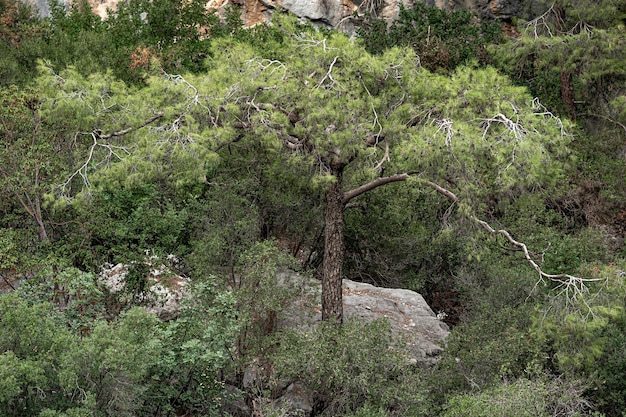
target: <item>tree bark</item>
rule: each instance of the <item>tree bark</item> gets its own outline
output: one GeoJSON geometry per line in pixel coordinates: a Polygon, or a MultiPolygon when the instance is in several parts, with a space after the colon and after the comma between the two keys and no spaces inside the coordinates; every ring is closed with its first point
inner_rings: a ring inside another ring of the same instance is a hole
{"type": "Polygon", "coordinates": [[[331,174],[337,179],[329,188],[326,193],[325,224],[325,239],[323,263],[322,290],[322,321],[334,320],[340,325],[343,321],[343,311],[342,288],[344,252],[344,210],[345,206],[342,185],[343,164],[331,164],[331,174]]]}

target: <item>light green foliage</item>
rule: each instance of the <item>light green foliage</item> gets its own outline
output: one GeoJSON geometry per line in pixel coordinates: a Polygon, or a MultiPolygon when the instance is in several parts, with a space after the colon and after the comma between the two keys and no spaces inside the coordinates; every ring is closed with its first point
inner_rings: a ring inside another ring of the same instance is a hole
{"type": "Polygon", "coordinates": [[[512,416],[519,417],[578,416],[589,415],[590,404],[580,396],[580,386],[557,380],[552,381],[530,380],[522,378],[510,383],[502,383],[491,389],[474,394],[468,394],[452,397],[447,404],[443,417],[493,417],[512,416]]]}
{"type": "MultiPolygon", "coordinates": [[[[222,193],[232,202],[215,206],[212,223],[236,224],[218,213],[242,219],[224,206],[244,204],[251,208],[238,229],[252,231],[264,223],[253,213],[260,207],[259,216],[269,213],[278,220],[286,213],[302,213],[293,209],[311,187],[321,189],[335,179],[328,173],[329,163],[350,161],[344,180],[348,189],[379,177],[380,170],[374,168],[388,156],[388,172],[419,171],[422,178],[448,183],[460,197],[471,196],[465,206],[479,206],[481,194],[512,188],[514,184],[537,185],[556,181],[568,139],[566,126],[524,92],[494,70],[461,69],[451,78],[435,75],[417,67],[415,54],[406,49],[392,49],[374,58],[341,34],[307,32],[285,36],[276,55],[292,50],[282,61],[259,57],[255,49],[229,38],[215,43],[215,55],[204,75],[154,75],[141,90],[130,89],[108,75],[85,78],[73,71],[44,75],[38,82],[47,89],[44,109],[48,118],[59,121],[74,117],[79,157],[74,164],[76,170],[61,190],[66,197],[76,195],[77,191],[108,190],[139,187],[144,182],[159,182],[177,198],[193,201],[209,190],[205,197],[218,202],[211,194],[222,193]],[[275,198],[265,191],[275,182],[296,184],[293,206],[276,207],[275,198]],[[109,134],[130,128],[132,132],[98,141],[94,128],[109,134]],[[144,126],[149,119],[162,112],[163,116],[144,126]],[[238,175],[245,175],[246,180],[234,180],[238,175]]],[[[237,257],[226,253],[235,238],[247,240],[240,232],[223,235],[218,230],[201,245],[222,249],[231,264],[237,257]]],[[[285,18],[274,23],[284,31],[297,29],[294,21],[285,18]]]]}
{"type": "Polygon", "coordinates": [[[187,109],[193,106],[194,97],[188,85],[176,78],[155,78],[153,85],[140,90],[129,87],[109,73],[84,77],[71,68],[57,74],[44,67],[38,82],[47,97],[42,111],[49,120],[63,126],[65,131],[74,138],[76,157],[74,161],[74,171],[62,185],[60,191],[63,196],[71,197],[80,191],[91,192],[92,188],[108,190],[120,187],[138,187],[147,182],[163,181],[165,177],[172,177],[173,186],[184,188],[203,180],[203,168],[209,163],[211,155],[207,148],[197,145],[199,125],[193,114],[187,114],[187,109]],[[102,167],[107,176],[93,176],[97,167],[102,167]]]}
{"type": "Polygon", "coordinates": [[[5,376],[0,405],[4,415],[23,415],[24,410],[30,415],[37,415],[38,410],[67,410],[68,415],[77,415],[90,410],[91,415],[135,415],[133,411],[141,408],[143,387],[141,383],[151,365],[158,356],[159,342],[155,337],[158,330],[155,318],[140,310],[132,310],[115,323],[96,322],[91,330],[71,334],[65,326],[65,321],[46,303],[29,304],[15,295],[5,295],[0,298],[0,312],[2,327],[0,343],[1,357],[1,373],[5,376]]]}
{"type": "Polygon", "coordinates": [[[465,193],[506,190],[515,185],[533,185],[558,181],[560,165],[558,161],[566,153],[565,146],[568,140],[567,125],[557,119],[536,101],[531,102],[524,89],[514,86],[505,78],[492,69],[479,70],[464,67],[449,79],[432,76],[425,77],[434,87],[412,85],[415,96],[420,96],[420,106],[428,123],[411,135],[413,140],[405,147],[400,147],[405,158],[416,158],[432,178],[449,178],[465,193]],[[424,95],[426,91],[438,91],[442,96],[424,95]]]}
{"type": "Polygon", "coordinates": [[[626,13],[623,2],[564,0],[543,3],[542,13],[533,20],[519,22],[520,36],[492,49],[494,60],[497,66],[525,85],[553,111],[577,120],[580,131],[572,147],[577,157],[575,182],[582,191],[589,190],[589,183],[601,190],[601,195],[592,196],[593,202],[577,202],[588,211],[594,211],[588,220],[590,224],[609,223],[622,210],[625,192],[623,179],[624,159],[620,155],[624,138],[624,116],[622,103],[624,94],[626,68],[624,62],[626,39],[624,20],[626,13]]]}
{"type": "Polygon", "coordinates": [[[394,410],[399,415],[412,415],[420,412],[424,399],[418,371],[409,365],[409,359],[401,339],[393,342],[389,325],[385,320],[364,324],[353,322],[347,322],[341,327],[322,322],[315,330],[282,333],[276,353],[272,356],[277,378],[294,378],[304,382],[306,386],[314,391],[327,406],[323,415],[341,415],[352,412],[365,413],[362,407],[379,410],[377,415],[384,415],[381,410],[394,410]]]}
{"type": "Polygon", "coordinates": [[[157,359],[162,344],[156,337],[158,331],[156,318],[139,309],[134,309],[126,313],[114,324],[99,322],[93,329],[89,337],[82,339],[73,350],[66,351],[61,357],[59,375],[60,384],[69,396],[75,398],[77,402],[93,408],[99,413],[109,416],[133,416],[142,406],[144,389],[142,382],[157,359]]]}
{"type": "Polygon", "coordinates": [[[618,328],[623,319],[625,306],[623,297],[624,285],[623,265],[603,266],[585,264],[586,274],[597,280],[582,291],[575,293],[573,288],[561,287],[561,295],[569,297],[567,304],[557,302],[549,304],[534,318],[533,333],[545,343],[551,345],[557,366],[565,371],[576,372],[591,372],[599,363],[599,358],[604,354],[606,343],[612,343],[612,338],[620,337],[615,333],[610,337],[605,336],[618,328]]]}
{"type": "Polygon", "coordinates": [[[235,271],[233,295],[238,299],[237,308],[238,312],[241,316],[240,323],[242,327],[238,342],[238,353],[244,361],[249,360],[263,354],[264,338],[274,331],[278,320],[282,317],[283,310],[293,299],[297,292],[297,288],[290,287],[288,283],[280,283],[278,275],[294,265],[293,259],[278,249],[276,241],[266,240],[255,244],[240,255],[235,271]]]}
{"type": "MultiPolygon", "coordinates": [[[[567,140],[566,127],[538,103],[493,70],[461,69],[451,78],[437,76],[417,68],[415,56],[408,50],[393,49],[378,57],[370,56],[342,35],[330,33],[325,39],[318,33],[284,40],[295,52],[283,61],[260,59],[246,46],[229,41],[217,46],[210,71],[199,80],[187,79],[203,96],[215,98],[207,103],[214,122],[221,122],[208,132],[220,144],[244,140],[262,145],[278,154],[288,141],[297,150],[289,153],[289,160],[301,163],[316,163],[316,155],[324,157],[328,164],[332,159],[351,161],[346,174],[346,186],[356,186],[377,176],[379,172],[373,169],[384,155],[385,143],[390,143],[391,170],[414,169],[433,180],[453,179],[460,190],[474,193],[485,188],[507,189],[515,183],[533,184],[557,180],[558,159],[564,156],[567,140]],[[380,147],[369,146],[364,140],[369,137],[379,138],[380,147]],[[243,123],[248,129],[238,132],[234,127],[243,123]]],[[[310,178],[313,184],[325,185],[332,180],[323,166],[310,178]]]]}
{"type": "Polygon", "coordinates": [[[161,356],[155,359],[147,394],[150,400],[145,406],[143,412],[151,416],[170,415],[176,410],[186,410],[191,413],[202,415],[216,415],[225,396],[220,374],[230,363],[233,353],[234,340],[240,329],[235,308],[235,299],[231,293],[217,291],[214,285],[215,277],[207,277],[206,281],[195,283],[191,289],[192,296],[184,301],[179,319],[167,323],[163,328],[160,339],[162,344],[161,356]]]}
{"type": "Polygon", "coordinates": [[[611,112],[602,102],[608,99],[609,103],[623,89],[624,59],[624,25],[622,20],[626,14],[626,9],[617,2],[609,1],[591,2],[566,0],[553,3],[545,2],[545,13],[531,21],[520,23],[521,36],[501,46],[494,48],[495,58],[504,68],[528,83],[534,93],[543,99],[549,106],[573,117],[578,113],[586,117],[593,113],[599,113],[608,116],[611,112]],[[601,86],[609,84],[615,87],[609,88],[601,86]]]}

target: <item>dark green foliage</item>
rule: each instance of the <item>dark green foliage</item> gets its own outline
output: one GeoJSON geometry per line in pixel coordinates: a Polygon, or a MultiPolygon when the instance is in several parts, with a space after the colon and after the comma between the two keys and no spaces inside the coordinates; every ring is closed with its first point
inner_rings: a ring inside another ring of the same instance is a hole
{"type": "Polygon", "coordinates": [[[110,69],[121,79],[130,83],[143,82],[154,61],[168,71],[198,71],[204,68],[205,59],[209,56],[210,38],[230,33],[228,29],[224,30],[217,17],[205,8],[205,3],[198,1],[179,3],[166,0],[156,1],[133,0],[129,2],[120,2],[117,9],[104,20],[97,16],[86,1],[73,2],[68,10],[64,4],[54,1],[50,5],[50,18],[39,18],[34,10],[21,4],[2,0],[0,7],[0,34],[2,38],[0,44],[0,85],[31,82],[37,74],[37,59],[44,59],[58,71],[72,65],[83,74],[89,74],[110,69]],[[201,33],[197,28],[202,28],[206,33],[201,33]]]}
{"type": "Polygon", "coordinates": [[[456,232],[452,224],[453,208],[439,207],[441,200],[439,196],[425,193],[409,184],[397,184],[386,188],[380,188],[364,196],[358,205],[346,211],[346,243],[348,250],[348,256],[346,260],[347,275],[377,285],[401,286],[422,292],[434,283],[455,272],[461,264],[465,263],[466,257],[462,234],[456,232]]]}
{"type": "Polygon", "coordinates": [[[79,264],[84,268],[92,269],[103,263],[112,262],[142,261],[147,251],[162,255],[173,254],[183,254],[187,252],[186,241],[190,219],[186,208],[163,200],[154,186],[145,185],[134,188],[118,188],[95,193],[88,212],[81,211],[83,232],[88,234],[89,241],[82,240],[83,247],[74,262],[79,264]]]}
{"type": "Polygon", "coordinates": [[[277,381],[282,377],[298,379],[314,392],[316,402],[323,405],[320,414],[329,416],[349,414],[362,415],[368,407],[378,409],[376,415],[380,415],[382,409],[399,416],[408,415],[420,415],[424,401],[419,371],[408,365],[408,359],[401,340],[396,340],[394,348],[392,342],[393,338],[388,324],[383,321],[376,321],[369,324],[363,324],[356,322],[348,322],[339,327],[332,323],[322,323],[315,329],[310,331],[290,332],[280,335],[280,344],[272,358],[275,365],[277,381]]]}
{"type": "Polygon", "coordinates": [[[46,26],[38,16],[34,7],[23,2],[16,2],[9,0],[1,0],[0,5],[0,86],[4,87],[13,84],[26,82],[36,74],[35,60],[40,56],[41,48],[39,40],[48,33],[46,26]]]}
{"type": "Polygon", "coordinates": [[[544,347],[531,337],[530,328],[532,322],[533,308],[528,306],[506,306],[483,312],[472,317],[472,321],[457,326],[447,341],[447,349],[442,360],[438,365],[430,381],[435,397],[444,397],[451,392],[465,392],[489,386],[502,380],[513,380],[542,370],[544,365],[544,347]]]}
{"type": "Polygon", "coordinates": [[[167,0],[150,1],[134,0],[120,3],[115,11],[111,13],[106,22],[107,28],[111,34],[111,40],[116,49],[123,51],[127,56],[119,58],[126,60],[126,70],[145,71],[151,67],[150,59],[156,59],[165,70],[177,72],[184,69],[194,71],[201,70],[209,51],[210,36],[220,24],[216,16],[207,10],[204,2],[194,1],[178,3],[167,0]],[[209,35],[202,35],[198,28],[203,28],[209,35]]]}
{"type": "Polygon", "coordinates": [[[239,359],[239,365],[246,365],[255,359],[264,356],[265,338],[275,332],[278,321],[283,318],[283,311],[300,291],[299,285],[281,282],[279,276],[294,266],[293,259],[279,249],[276,242],[271,239],[253,244],[239,258],[236,267],[236,276],[233,283],[233,294],[237,301],[236,308],[240,318],[241,331],[237,343],[237,352],[239,359]]]}
{"type": "Polygon", "coordinates": [[[65,403],[56,374],[61,365],[63,355],[66,349],[72,349],[73,338],[63,324],[58,315],[53,313],[51,304],[41,303],[28,304],[15,294],[0,296],[0,412],[6,416],[36,415],[47,405],[52,406],[65,403]]]}
{"type": "Polygon", "coordinates": [[[594,382],[589,388],[588,394],[592,400],[607,417],[618,417],[623,416],[623,412],[626,408],[626,329],[623,316],[613,321],[605,328],[600,337],[606,339],[604,350],[597,362],[595,369],[592,373],[594,382]]]}
{"type": "Polygon", "coordinates": [[[369,53],[378,54],[393,46],[409,46],[415,49],[420,59],[420,64],[429,70],[449,72],[461,64],[477,61],[483,64],[489,62],[485,47],[489,44],[498,43],[501,39],[500,27],[495,23],[485,21],[478,23],[470,11],[463,9],[449,13],[436,7],[428,7],[420,2],[416,2],[411,10],[401,5],[398,18],[392,22],[390,26],[382,19],[372,19],[363,27],[359,29],[359,35],[369,53]]]}
{"type": "MultiPolygon", "coordinates": [[[[234,298],[228,293],[218,293],[208,279],[190,288],[190,295],[183,305],[180,318],[165,324],[138,308],[131,309],[110,322],[92,317],[89,327],[66,328],[66,320],[72,317],[71,311],[80,311],[81,305],[67,305],[60,314],[52,304],[36,301],[37,292],[31,291],[0,296],[0,410],[3,416],[41,415],[46,416],[170,416],[174,413],[190,412],[215,416],[222,403],[216,400],[222,393],[223,387],[220,382],[220,372],[230,360],[230,352],[237,330],[235,322],[234,298]],[[34,301],[27,302],[22,295],[34,301]]],[[[76,291],[85,277],[69,273],[65,282],[71,302],[87,300],[86,295],[76,291]]],[[[94,308],[100,301],[92,299],[83,308],[94,308]]]]}
{"type": "Polygon", "coordinates": [[[59,70],[73,64],[84,75],[112,67],[119,54],[110,40],[104,22],[92,12],[90,5],[86,1],[73,2],[68,11],[62,3],[53,1],[50,5],[50,17],[42,18],[21,4],[12,2],[11,6],[3,12],[3,18],[0,24],[9,39],[1,45],[6,51],[0,60],[0,68],[6,67],[4,74],[0,71],[0,85],[30,83],[37,75],[37,61],[43,59],[59,70]],[[26,12],[15,13],[12,8],[26,12]]]}
{"type": "Polygon", "coordinates": [[[232,294],[217,291],[215,285],[216,277],[207,277],[192,286],[191,291],[192,296],[183,303],[180,317],[161,328],[160,339],[162,346],[160,356],[153,361],[150,378],[146,380],[146,402],[139,415],[160,417],[190,413],[198,415],[217,416],[224,396],[224,387],[220,376],[232,360],[234,342],[238,332],[237,314],[234,308],[235,300],[232,294]]]}

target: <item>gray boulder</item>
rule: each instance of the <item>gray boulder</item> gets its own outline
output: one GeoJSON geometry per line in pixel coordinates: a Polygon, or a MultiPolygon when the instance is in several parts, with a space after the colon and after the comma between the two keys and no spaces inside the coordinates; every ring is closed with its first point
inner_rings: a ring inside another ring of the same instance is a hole
{"type": "MultiPolygon", "coordinates": [[[[154,259],[147,258],[145,262],[150,268],[146,277],[147,283],[147,290],[143,296],[142,304],[147,312],[154,314],[160,319],[164,321],[171,320],[179,316],[180,303],[186,294],[185,289],[188,282],[186,278],[174,273],[166,266],[162,264],[154,265],[153,263],[154,259]]],[[[116,294],[123,293],[125,286],[125,278],[128,273],[129,266],[124,264],[119,264],[115,265],[106,265],[102,270],[99,277],[100,282],[104,284],[112,294],[116,294]]]]}
{"type": "MultiPolygon", "coordinates": [[[[412,360],[419,365],[430,366],[437,362],[439,356],[442,351],[444,342],[449,333],[449,327],[438,318],[421,295],[413,291],[405,289],[382,288],[367,284],[343,279],[343,290],[344,318],[369,322],[379,319],[389,320],[393,334],[406,339],[412,354],[412,360]]],[[[321,320],[321,285],[320,281],[292,272],[279,275],[280,284],[301,287],[301,296],[295,298],[278,324],[278,328],[310,328],[321,320]]]]}

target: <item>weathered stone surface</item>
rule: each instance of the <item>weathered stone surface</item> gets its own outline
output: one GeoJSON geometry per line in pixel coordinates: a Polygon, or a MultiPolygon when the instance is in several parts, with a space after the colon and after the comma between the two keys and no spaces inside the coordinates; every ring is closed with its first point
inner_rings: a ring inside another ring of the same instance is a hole
{"type": "Polygon", "coordinates": [[[426,365],[434,364],[442,350],[442,343],[449,333],[449,329],[447,325],[438,319],[421,295],[411,290],[402,289],[381,288],[344,279],[343,296],[345,316],[349,318],[357,318],[368,322],[381,318],[388,319],[395,334],[399,336],[407,337],[411,351],[416,362],[426,365]]]}
{"type": "MultiPolygon", "coordinates": [[[[207,0],[206,7],[211,10],[217,10],[219,14],[223,14],[227,7],[234,5],[241,8],[242,18],[246,26],[251,26],[268,21],[275,10],[286,10],[301,18],[323,26],[353,33],[363,16],[370,14],[378,16],[389,22],[397,18],[401,6],[409,8],[414,6],[415,0],[207,0]]],[[[493,18],[508,21],[514,16],[527,18],[533,14],[531,10],[535,2],[507,0],[425,0],[421,2],[431,7],[437,7],[444,10],[451,11],[464,7],[476,12],[480,18],[493,18]]],[[[96,14],[105,17],[108,9],[115,10],[120,0],[88,0],[96,14]]],[[[44,16],[49,14],[47,2],[43,0],[28,0],[36,5],[40,12],[44,16]]],[[[71,2],[77,0],[61,0],[71,2]]]]}
{"type": "MultiPolygon", "coordinates": [[[[434,364],[442,350],[442,345],[449,332],[448,326],[438,319],[421,295],[411,290],[376,287],[372,285],[343,279],[343,292],[344,318],[369,322],[383,318],[388,320],[394,334],[407,339],[415,362],[424,365],[434,364]]],[[[277,324],[278,329],[290,328],[295,329],[310,328],[321,321],[321,285],[319,281],[294,272],[281,272],[277,278],[278,285],[289,286],[298,289],[299,296],[295,297],[287,308],[277,324]]],[[[177,317],[181,300],[185,295],[186,279],[170,272],[165,265],[150,268],[148,276],[149,290],[144,301],[147,310],[163,320],[170,320],[177,317]]],[[[123,290],[125,283],[124,279],[129,270],[127,265],[119,264],[105,269],[100,276],[101,280],[113,294],[123,290]]],[[[248,389],[259,383],[260,369],[251,365],[244,376],[244,387],[248,389]]]]}
{"type": "MultiPolygon", "coordinates": [[[[146,278],[148,282],[148,290],[143,301],[144,307],[148,312],[154,314],[160,319],[164,321],[172,320],[177,317],[179,313],[180,303],[185,295],[185,287],[187,284],[187,279],[171,272],[166,266],[161,264],[155,267],[150,264],[150,270],[146,278]]],[[[119,293],[124,289],[125,283],[125,278],[130,266],[122,264],[105,266],[99,276],[100,281],[108,288],[111,293],[119,293]]]]}
{"type": "Polygon", "coordinates": [[[290,416],[307,417],[311,416],[313,409],[313,397],[311,392],[300,382],[294,382],[288,386],[282,396],[275,403],[284,414],[286,416],[290,416]]]}
{"type": "MultiPolygon", "coordinates": [[[[449,332],[448,326],[438,319],[421,295],[411,290],[376,287],[372,285],[343,279],[343,290],[344,315],[346,319],[356,319],[368,322],[383,318],[388,319],[395,335],[407,338],[413,357],[414,361],[422,365],[431,365],[437,362],[443,343],[449,332]]],[[[305,283],[303,296],[295,299],[278,325],[279,328],[309,328],[321,320],[321,310],[320,301],[321,286],[319,281],[294,273],[284,273],[279,276],[279,282],[297,286],[305,283]]]]}

